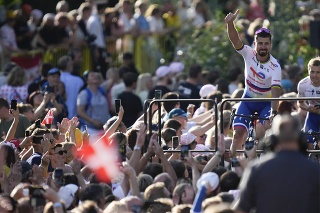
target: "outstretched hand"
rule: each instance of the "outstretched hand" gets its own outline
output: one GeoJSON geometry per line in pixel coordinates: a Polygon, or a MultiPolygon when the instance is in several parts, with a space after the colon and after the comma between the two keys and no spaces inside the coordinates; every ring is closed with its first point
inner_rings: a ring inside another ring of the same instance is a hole
{"type": "Polygon", "coordinates": [[[231,12],[228,14],[227,15],[225,18],[225,23],[230,23],[234,21],[237,17],[240,11],[239,12],[239,8],[235,13],[231,13],[231,12]]]}

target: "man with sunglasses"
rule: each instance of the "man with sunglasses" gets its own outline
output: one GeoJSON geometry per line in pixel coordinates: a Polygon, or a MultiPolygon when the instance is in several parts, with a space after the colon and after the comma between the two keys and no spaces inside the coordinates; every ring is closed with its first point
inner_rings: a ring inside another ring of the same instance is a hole
{"type": "Polygon", "coordinates": [[[52,153],[53,157],[51,161],[54,168],[62,168],[64,171],[64,173],[73,173],[72,168],[67,164],[65,164],[66,157],[67,151],[63,149],[63,145],[61,144],[55,144],[52,148],[52,153]]]}
{"type": "MultiPolygon", "coordinates": [[[[281,93],[281,68],[278,62],[270,53],[272,45],[271,41],[272,35],[268,29],[264,28],[258,29],[255,33],[254,44],[253,48],[243,44],[235,27],[234,22],[239,13],[238,9],[234,14],[230,13],[224,18],[227,25],[227,31],[230,40],[237,52],[243,56],[245,63],[245,89],[243,98],[278,98],[281,93]]],[[[271,102],[241,102],[235,114],[252,115],[256,112],[259,114],[259,117],[274,117],[277,113],[278,101],[271,102]]],[[[231,147],[231,155],[236,156],[236,150],[242,149],[242,146],[247,137],[249,125],[249,119],[235,117],[233,125],[234,130],[233,139],[231,147]]],[[[265,122],[264,126],[267,128],[269,122],[265,122]]]]}

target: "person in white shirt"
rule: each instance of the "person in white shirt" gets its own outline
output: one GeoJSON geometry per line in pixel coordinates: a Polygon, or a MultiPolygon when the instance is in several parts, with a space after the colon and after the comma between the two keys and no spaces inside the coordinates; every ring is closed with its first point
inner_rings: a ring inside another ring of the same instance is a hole
{"type": "Polygon", "coordinates": [[[71,57],[67,56],[62,56],[58,61],[57,66],[61,71],[60,81],[64,83],[65,87],[66,95],[66,99],[65,104],[67,105],[68,113],[68,118],[71,119],[77,114],[76,106],[78,93],[83,86],[84,84],[83,80],[79,77],[77,76],[73,76],[71,73],[73,69],[73,62],[71,57]]]}

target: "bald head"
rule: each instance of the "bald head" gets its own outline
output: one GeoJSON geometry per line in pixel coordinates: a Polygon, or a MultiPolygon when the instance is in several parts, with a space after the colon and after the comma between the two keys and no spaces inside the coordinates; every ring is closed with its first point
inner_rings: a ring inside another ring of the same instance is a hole
{"type": "Polygon", "coordinates": [[[175,186],[174,185],[173,180],[169,174],[167,173],[162,173],[158,175],[157,175],[154,180],[154,183],[161,182],[163,182],[164,183],[166,188],[171,192],[169,193],[172,193],[175,186]]]}

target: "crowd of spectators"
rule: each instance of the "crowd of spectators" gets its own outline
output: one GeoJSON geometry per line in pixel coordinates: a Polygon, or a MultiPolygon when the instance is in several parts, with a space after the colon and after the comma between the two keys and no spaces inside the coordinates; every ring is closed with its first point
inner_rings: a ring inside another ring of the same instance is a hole
{"type": "MultiPolygon", "coordinates": [[[[267,131],[258,121],[256,125],[256,146],[233,159],[228,156],[232,140],[231,119],[232,110],[238,107],[238,102],[226,102],[222,110],[220,104],[224,98],[242,98],[244,83],[242,67],[230,69],[225,80],[218,71],[205,71],[200,63],[186,67],[183,63],[173,61],[165,65],[160,65],[148,73],[142,73],[150,70],[138,70],[135,58],[144,56],[132,48],[147,41],[150,46],[155,45],[154,34],[162,35],[168,33],[177,38],[177,32],[191,26],[203,26],[212,20],[206,1],[181,0],[175,5],[169,1],[163,1],[163,5],[150,5],[140,0],[135,2],[122,0],[113,8],[106,8],[91,1],[86,1],[75,11],[69,11],[67,1],[59,1],[56,14],[44,14],[40,11],[26,6],[8,15],[6,23],[1,28],[1,44],[7,57],[3,74],[0,78],[0,131],[2,135],[0,146],[0,212],[106,212],[171,212],[175,213],[192,212],[252,212],[301,212],[316,213],[320,211],[320,166],[307,159],[306,140],[301,131],[307,112],[299,107],[295,101],[279,101],[278,114],[267,131]],[[85,46],[89,48],[94,66],[92,70],[79,70],[76,53],[60,57],[56,64],[41,64],[40,75],[33,79],[27,79],[25,69],[13,62],[8,61],[13,53],[34,48],[51,49],[62,46],[77,49],[85,46]],[[147,110],[153,115],[151,126],[143,113],[145,100],[155,98],[160,92],[161,99],[174,101],[155,104],[147,110]],[[112,59],[108,56],[114,47],[122,51],[122,65],[118,67],[112,66],[112,59]],[[218,115],[212,102],[180,102],[175,99],[206,99],[215,101],[218,105],[218,115]],[[133,44],[132,36],[137,35],[148,38],[133,44]],[[11,100],[17,100],[17,107],[11,106],[11,100]],[[161,105],[161,123],[158,123],[159,109],[161,105]],[[120,108],[115,105],[116,100],[121,100],[120,108]],[[161,135],[156,134],[160,127],[161,135]],[[146,135],[151,130],[153,135],[146,135]],[[223,120],[219,119],[223,112],[223,120]]],[[[246,21],[239,20],[238,24],[256,29],[262,22],[253,27],[254,20],[266,18],[260,1],[227,1],[223,12],[229,13],[239,6],[246,8],[246,21]]],[[[297,97],[297,86],[302,77],[303,67],[291,66],[283,68],[282,97],[297,97]]],[[[249,41],[249,35],[241,34],[249,41]]]]}

